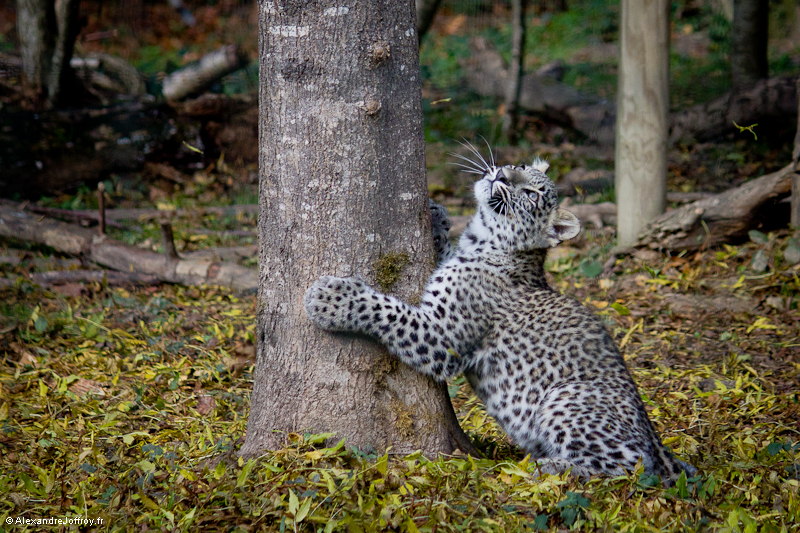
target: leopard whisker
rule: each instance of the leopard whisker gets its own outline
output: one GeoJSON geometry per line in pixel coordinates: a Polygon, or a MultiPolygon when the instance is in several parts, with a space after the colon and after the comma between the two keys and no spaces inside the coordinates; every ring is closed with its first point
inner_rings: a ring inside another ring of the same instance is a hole
{"type": "Polygon", "coordinates": [[[464,143],[465,142],[458,141],[460,144],[470,150],[473,154],[477,156],[483,164],[484,170],[488,171],[491,167],[486,160],[482,155],[472,144],[468,142],[464,143]]]}
{"type": "Polygon", "coordinates": [[[486,138],[481,135],[480,137],[481,137],[487,146],[489,150],[489,152],[492,164],[492,168],[496,166],[495,157],[493,152],[491,146],[486,139],[486,138]]]}

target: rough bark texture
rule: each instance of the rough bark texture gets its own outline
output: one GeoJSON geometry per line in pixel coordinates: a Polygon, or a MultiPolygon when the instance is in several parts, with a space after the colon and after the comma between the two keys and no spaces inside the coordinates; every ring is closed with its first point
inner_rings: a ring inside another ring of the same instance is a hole
{"type": "Polygon", "coordinates": [[[759,80],[767,77],[768,73],[767,55],[769,0],[733,0],[733,16],[731,36],[731,72],[734,91],[747,87],[759,80]]]}
{"type": "Polygon", "coordinates": [[[351,335],[331,334],[315,328],[306,316],[301,302],[306,288],[321,275],[359,275],[375,287],[392,280],[392,271],[400,270],[390,292],[412,302],[419,295],[435,264],[426,191],[417,39],[413,1],[377,0],[352,3],[349,8],[331,0],[310,4],[295,0],[261,1],[259,6],[260,64],[260,272],[258,318],[258,354],[247,436],[241,453],[247,456],[283,446],[286,432],[333,432],[349,446],[405,453],[420,448],[427,454],[452,452],[460,433],[445,388],[401,365],[374,341],[351,335]]]}
{"type": "Polygon", "coordinates": [[[793,180],[796,176],[794,163],[777,172],[748,182],[741,186],[668,212],[652,222],[639,237],[634,246],[674,251],[691,250],[714,246],[724,242],[731,242],[744,237],[749,230],[767,221],[767,214],[774,214],[778,202],[790,194],[793,180]]]}
{"type": "Polygon", "coordinates": [[[49,246],[60,252],[76,256],[122,272],[131,272],[155,276],[162,281],[190,286],[194,285],[211,284],[227,286],[242,290],[254,289],[257,284],[257,276],[254,270],[231,264],[205,259],[172,258],[120,242],[91,230],[28,212],[10,202],[4,202],[0,206],[0,236],[49,246]]]}
{"type": "Polygon", "coordinates": [[[55,38],[53,31],[55,27],[55,12],[48,8],[49,0],[17,0],[17,25],[24,73],[26,82],[30,85],[37,88],[42,86],[50,69],[55,38]]]}
{"type": "Polygon", "coordinates": [[[506,109],[503,124],[503,134],[511,143],[515,143],[518,137],[518,127],[519,105],[523,72],[525,39],[526,34],[525,19],[527,0],[512,0],[512,13],[511,18],[512,32],[511,60],[505,96],[506,109]]]}
{"type": "Polygon", "coordinates": [[[666,203],[666,185],[669,95],[668,79],[669,57],[669,3],[665,0],[622,0],[620,32],[620,60],[618,89],[617,138],[615,149],[616,192],[618,209],[618,241],[621,246],[633,243],[646,224],[665,211],[666,203]]]}
{"type": "Polygon", "coordinates": [[[69,64],[78,30],[78,0],[17,0],[17,24],[26,83],[36,90],[40,90],[46,96],[48,104],[53,105],[58,103],[69,74],[69,64]]]}

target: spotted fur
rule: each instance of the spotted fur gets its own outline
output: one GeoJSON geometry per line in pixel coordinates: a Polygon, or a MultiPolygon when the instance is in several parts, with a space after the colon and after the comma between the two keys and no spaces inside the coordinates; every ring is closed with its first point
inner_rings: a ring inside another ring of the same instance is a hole
{"type": "Polygon", "coordinates": [[[545,282],[544,263],[547,249],[576,236],[581,226],[575,216],[559,207],[553,182],[544,174],[548,165],[538,160],[531,166],[495,166],[482,160],[481,177],[474,186],[478,209],[454,250],[445,237],[450,226],[442,207],[433,205],[434,235],[442,263],[429,280],[419,306],[411,306],[390,295],[380,294],[357,278],[322,277],[305,293],[304,304],[309,317],[319,326],[330,331],[357,331],[376,337],[405,364],[440,381],[464,373],[488,411],[520,446],[538,460],[541,472],[558,473],[568,470],[583,477],[595,474],[617,475],[634,470],[640,461],[646,474],[659,474],[668,484],[685,471],[692,476],[696,468],[674,458],[655,432],[636,387],[617,348],[600,320],[576,301],[555,291],[545,282]]]}

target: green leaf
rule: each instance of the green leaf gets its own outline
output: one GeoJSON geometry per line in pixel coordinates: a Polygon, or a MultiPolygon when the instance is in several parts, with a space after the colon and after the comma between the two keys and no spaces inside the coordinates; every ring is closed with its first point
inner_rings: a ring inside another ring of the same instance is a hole
{"type": "Polygon", "coordinates": [[[571,507],[567,507],[562,509],[560,514],[562,518],[567,526],[572,526],[578,516],[578,509],[571,507]]]}
{"type": "Polygon", "coordinates": [[[603,269],[603,265],[596,261],[586,261],[580,264],[580,270],[583,275],[587,277],[592,278],[596,277],[602,273],[603,269]]]}
{"type": "Polygon", "coordinates": [[[304,519],[305,519],[310,509],[312,501],[312,497],[307,497],[302,504],[299,509],[295,518],[295,523],[300,523],[304,519]]]}
{"type": "Polygon", "coordinates": [[[549,518],[547,514],[538,514],[532,524],[532,529],[539,530],[543,531],[548,529],[548,518],[549,518]]]}
{"type": "Polygon", "coordinates": [[[783,448],[783,447],[782,443],[778,442],[771,442],[767,447],[767,452],[768,452],[770,456],[776,456],[783,448]]]}
{"type": "Polygon", "coordinates": [[[47,320],[42,317],[38,317],[34,322],[34,326],[37,332],[41,334],[45,332],[49,326],[49,324],[47,320]]]}
{"type": "Polygon", "coordinates": [[[751,268],[756,272],[760,273],[766,271],[769,265],[769,260],[764,250],[759,249],[754,255],[751,260],[751,268]]]}
{"type": "Polygon", "coordinates": [[[305,435],[305,442],[308,444],[316,444],[321,443],[326,440],[336,435],[335,433],[320,433],[322,434],[305,435]]]}
{"type": "Polygon", "coordinates": [[[38,488],[30,477],[24,473],[20,473],[18,478],[22,480],[26,490],[30,493],[35,494],[40,496],[44,496],[43,492],[38,488]]]}
{"type": "Polygon", "coordinates": [[[255,459],[250,458],[242,468],[242,469],[237,477],[237,482],[236,486],[239,487],[243,486],[246,482],[255,464],[255,459]]]}
{"type": "Polygon", "coordinates": [[[747,233],[751,241],[757,244],[764,245],[770,243],[767,235],[757,230],[751,230],[747,233]]]}
{"type": "Polygon", "coordinates": [[[616,302],[615,302],[611,304],[611,307],[615,310],[622,316],[626,316],[630,315],[630,312],[628,308],[621,304],[616,302]]]}
{"type": "Polygon", "coordinates": [[[682,471],[675,485],[677,489],[680,498],[685,499],[689,497],[687,485],[687,480],[685,471],[682,471]]]}
{"type": "Polygon", "coordinates": [[[290,488],[289,493],[289,503],[288,512],[294,516],[295,516],[299,507],[299,501],[297,496],[290,488]]]}
{"type": "Polygon", "coordinates": [[[789,264],[795,264],[800,262],[800,241],[794,239],[789,242],[784,251],[783,255],[785,261],[789,264]]]}

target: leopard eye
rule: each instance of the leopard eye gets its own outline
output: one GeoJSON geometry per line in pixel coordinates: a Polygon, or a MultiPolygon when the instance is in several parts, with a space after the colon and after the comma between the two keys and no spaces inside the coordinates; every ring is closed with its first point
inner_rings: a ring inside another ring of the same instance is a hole
{"type": "Polygon", "coordinates": [[[529,199],[537,205],[540,198],[540,193],[534,190],[526,189],[525,192],[529,199]]]}

